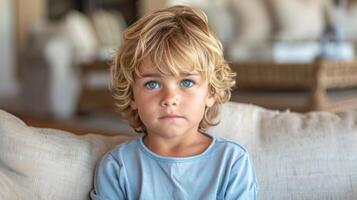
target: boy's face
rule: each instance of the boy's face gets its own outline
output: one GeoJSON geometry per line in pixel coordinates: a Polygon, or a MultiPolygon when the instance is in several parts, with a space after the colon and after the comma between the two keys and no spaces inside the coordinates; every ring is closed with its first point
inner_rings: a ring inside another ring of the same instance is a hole
{"type": "Polygon", "coordinates": [[[212,106],[216,100],[209,95],[207,82],[199,73],[194,71],[187,74],[181,74],[178,79],[173,76],[162,77],[149,58],[145,58],[139,67],[139,72],[141,77],[135,76],[135,82],[133,86],[133,91],[134,99],[131,104],[132,108],[137,109],[139,115],[147,130],[148,137],[153,136],[153,135],[168,139],[170,138],[187,136],[192,133],[196,134],[198,131],[198,126],[204,115],[205,106],[212,106]]]}

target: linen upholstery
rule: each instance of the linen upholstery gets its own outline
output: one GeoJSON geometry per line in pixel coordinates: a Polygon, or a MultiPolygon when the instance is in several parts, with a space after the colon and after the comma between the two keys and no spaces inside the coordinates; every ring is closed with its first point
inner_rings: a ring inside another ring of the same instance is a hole
{"type": "MultiPolygon", "coordinates": [[[[221,123],[216,127],[211,128],[208,132],[217,136],[237,141],[247,148],[253,160],[257,173],[259,188],[258,199],[317,199],[357,199],[357,146],[357,110],[342,113],[316,112],[301,114],[287,111],[283,112],[265,109],[257,106],[230,102],[224,105],[221,114],[221,123]]],[[[117,144],[131,138],[128,136],[104,136],[92,134],[81,136],[58,130],[35,128],[27,126],[19,119],[4,111],[0,111],[0,199],[87,199],[92,185],[92,178],[96,162],[104,153],[117,144]]]]}
{"type": "Polygon", "coordinates": [[[117,144],[129,138],[129,136],[116,136],[108,137],[92,134],[79,136],[63,131],[51,129],[46,129],[30,127],[20,120],[6,112],[0,110],[0,199],[31,199],[74,200],[87,199],[89,191],[92,187],[94,169],[97,161],[105,152],[112,148],[117,144]]]}
{"type": "Polygon", "coordinates": [[[300,114],[288,111],[283,112],[268,110],[252,105],[230,103],[225,106],[222,112],[223,118],[220,125],[210,130],[211,134],[217,134],[225,138],[238,141],[247,148],[252,157],[256,169],[260,190],[258,194],[259,199],[307,199],[311,200],[326,199],[357,199],[357,128],[357,110],[341,113],[319,112],[312,112],[305,114],[300,114]]]}

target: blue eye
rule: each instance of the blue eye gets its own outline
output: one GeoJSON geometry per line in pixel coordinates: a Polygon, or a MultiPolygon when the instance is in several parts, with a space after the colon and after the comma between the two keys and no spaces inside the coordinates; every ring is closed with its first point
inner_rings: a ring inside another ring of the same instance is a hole
{"type": "Polygon", "coordinates": [[[194,84],[194,82],[193,81],[188,79],[185,79],[181,81],[180,85],[184,88],[189,88],[193,86],[194,84]]]}
{"type": "Polygon", "coordinates": [[[157,81],[150,81],[146,83],[145,86],[147,88],[151,90],[159,88],[160,85],[159,84],[157,81]]]}

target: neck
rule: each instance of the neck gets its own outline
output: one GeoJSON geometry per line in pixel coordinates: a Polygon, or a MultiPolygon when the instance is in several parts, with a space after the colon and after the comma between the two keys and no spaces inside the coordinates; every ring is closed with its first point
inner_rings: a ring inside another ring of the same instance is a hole
{"type": "Polygon", "coordinates": [[[153,135],[148,134],[145,136],[143,141],[146,147],[156,154],[161,156],[170,157],[187,157],[197,155],[205,151],[210,144],[212,140],[211,138],[197,131],[195,134],[190,134],[189,137],[177,137],[169,138],[155,137],[154,133],[153,135]]]}

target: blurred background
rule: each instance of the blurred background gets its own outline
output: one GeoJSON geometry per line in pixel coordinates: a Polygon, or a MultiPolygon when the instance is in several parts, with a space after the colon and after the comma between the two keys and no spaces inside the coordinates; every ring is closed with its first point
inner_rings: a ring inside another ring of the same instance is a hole
{"type": "Polygon", "coordinates": [[[4,0],[0,0],[0,108],[18,116],[27,123],[34,126],[58,128],[81,134],[91,132],[114,134],[121,132],[133,132],[116,112],[113,101],[108,90],[108,70],[113,55],[120,44],[123,30],[142,16],[151,11],[172,5],[185,4],[200,8],[207,14],[211,28],[222,42],[226,58],[233,70],[237,72],[237,85],[232,93],[232,101],[256,104],[267,108],[303,112],[321,110],[330,110],[337,111],[357,108],[357,63],[355,49],[357,42],[357,0],[190,0],[4,0]]]}

